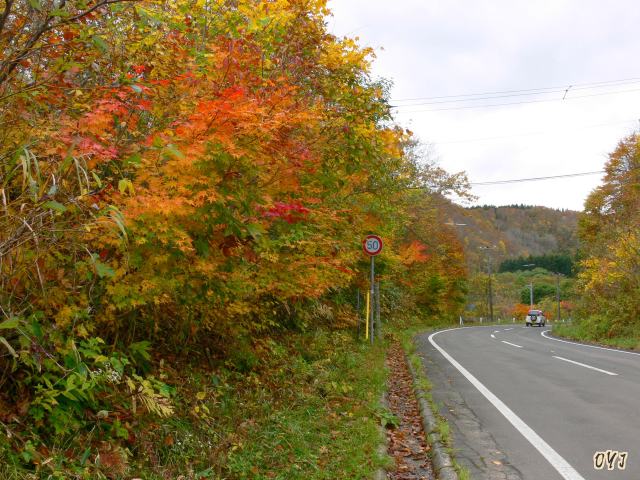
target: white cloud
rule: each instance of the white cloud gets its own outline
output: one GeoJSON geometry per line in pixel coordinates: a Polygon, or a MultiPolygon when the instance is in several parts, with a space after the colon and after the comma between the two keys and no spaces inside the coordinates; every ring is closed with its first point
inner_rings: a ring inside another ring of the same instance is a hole
{"type": "MultiPolygon", "coordinates": [[[[490,2],[398,0],[394,2],[379,0],[332,0],[329,4],[335,14],[328,27],[337,35],[360,36],[361,43],[378,50],[372,73],[393,80],[392,99],[440,96],[558,86],[640,77],[637,61],[640,45],[637,27],[640,23],[640,12],[635,1],[559,0],[535,2],[496,0],[490,2]]],[[[421,140],[434,143],[442,166],[452,171],[466,170],[473,181],[521,178],[600,170],[619,140],[639,125],[636,119],[640,117],[640,87],[639,83],[587,90],[573,87],[562,102],[534,103],[489,108],[434,111],[423,111],[436,108],[449,108],[467,104],[448,103],[400,109],[397,118],[400,123],[412,129],[421,140]],[[622,94],[573,99],[579,95],[635,89],[639,91],[622,94]]],[[[522,203],[580,209],[586,196],[599,182],[598,176],[474,189],[481,203],[505,204],[522,203]]],[[[505,103],[550,98],[524,96],[492,100],[487,103],[505,103]]]]}

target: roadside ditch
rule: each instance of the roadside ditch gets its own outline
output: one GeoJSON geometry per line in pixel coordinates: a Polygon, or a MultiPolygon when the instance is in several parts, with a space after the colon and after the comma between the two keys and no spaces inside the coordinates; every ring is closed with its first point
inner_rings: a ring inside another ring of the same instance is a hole
{"type": "Polygon", "coordinates": [[[388,349],[386,362],[389,373],[386,400],[389,416],[383,420],[386,429],[387,451],[393,460],[395,468],[377,477],[389,480],[463,480],[468,477],[465,471],[460,469],[450,455],[449,433],[448,425],[444,419],[434,414],[434,410],[430,400],[430,385],[422,372],[419,358],[413,354],[414,347],[410,338],[403,345],[397,341],[393,342],[388,349]]]}

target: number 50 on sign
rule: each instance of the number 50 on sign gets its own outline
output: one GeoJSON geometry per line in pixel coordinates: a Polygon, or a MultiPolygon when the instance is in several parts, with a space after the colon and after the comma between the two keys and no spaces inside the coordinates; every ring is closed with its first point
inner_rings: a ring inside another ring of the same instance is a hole
{"type": "Polygon", "coordinates": [[[382,239],[376,235],[367,235],[363,241],[363,249],[365,253],[371,256],[376,256],[381,252],[383,245],[382,239]]]}

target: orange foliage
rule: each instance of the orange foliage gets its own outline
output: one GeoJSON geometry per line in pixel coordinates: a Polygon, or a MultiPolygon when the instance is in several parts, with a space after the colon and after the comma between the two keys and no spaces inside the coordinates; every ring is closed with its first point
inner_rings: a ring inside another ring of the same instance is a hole
{"type": "Polygon", "coordinates": [[[531,309],[530,305],[522,304],[516,304],[513,308],[511,312],[512,315],[517,319],[522,319],[527,315],[529,310],[531,309]]]}

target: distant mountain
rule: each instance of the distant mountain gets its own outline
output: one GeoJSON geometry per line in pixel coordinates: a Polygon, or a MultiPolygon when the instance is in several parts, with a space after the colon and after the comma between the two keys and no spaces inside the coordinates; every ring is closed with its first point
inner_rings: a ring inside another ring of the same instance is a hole
{"type": "Polygon", "coordinates": [[[491,252],[494,268],[503,260],[511,258],[534,256],[556,253],[574,255],[578,247],[577,230],[577,223],[579,212],[568,210],[558,210],[545,207],[520,205],[502,206],[484,206],[467,208],[451,203],[444,207],[449,223],[466,225],[453,225],[466,250],[469,265],[477,267],[483,264],[487,252],[491,252]],[[496,249],[484,250],[479,247],[490,247],[496,245],[496,249]]]}

